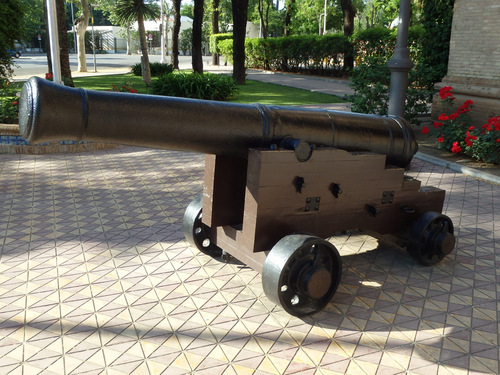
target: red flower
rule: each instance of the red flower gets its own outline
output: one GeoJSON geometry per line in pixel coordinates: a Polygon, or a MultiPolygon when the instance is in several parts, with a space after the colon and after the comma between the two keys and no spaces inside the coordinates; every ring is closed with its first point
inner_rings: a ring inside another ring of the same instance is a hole
{"type": "Polygon", "coordinates": [[[438,118],[438,120],[442,121],[446,121],[450,119],[451,118],[444,113],[442,113],[438,118]]]}
{"type": "Polygon", "coordinates": [[[450,121],[451,120],[454,120],[458,118],[459,114],[456,112],[452,114],[449,116],[450,121]]]}
{"type": "Polygon", "coordinates": [[[129,90],[130,93],[136,93],[139,91],[135,90],[137,89],[131,88],[129,90]]]}
{"type": "Polygon", "coordinates": [[[500,143],[500,139],[499,137],[496,141],[496,142],[500,143]]]}
{"type": "Polygon", "coordinates": [[[45,75],[45,79],[50,80],[54,79],[53,78],[53,74],[51,73],[46,73],[45,75]]]}
{"type": "Polygon", "coordinates": [[[441,99],[445,99],[449,97],[452,97],[452,92],[451,94],[452,87],[450,86],[444,86],[439,92],[439,96],[440,94],[441,99]]]}
{"type": "Polygon", "coordinates": [[[434,128],[438,129],[436,128],[443,126],[443,123],[436,121],[434,121],[433,124],[434,128]]]}
{"type": "Polygon", "coordinates": [[[442,137],[437,138],[437,142],[439,143],[443,143],[444,141],[444,137],[440,136],[442,137]]]}
{"type": "Polygon", "coordinates": [[[13,103],[12,101],[12,105],[16,106],[17,104],[18,106],[18,101],[14,101],[13,103]]]}
{"type": "Polygon", "coordinates": [[[429,128],[427,126],[423,126],[425,127],[422,129],[422,134],[428,134],[429,132],[429,128]]]}
{"type": "Polygon", "coordinates": [[[487,131],[491,131],[492,129],[492,125],[490,124],[485,124],[481,127],[487,131]]]}
{"type": "Polygon", "coordinates": [[[462,150],[458,143],[459,142],[454,142],[452,146],[451,150],[453,153],[457,153],[457,154],[461,152],[462,150]]]}

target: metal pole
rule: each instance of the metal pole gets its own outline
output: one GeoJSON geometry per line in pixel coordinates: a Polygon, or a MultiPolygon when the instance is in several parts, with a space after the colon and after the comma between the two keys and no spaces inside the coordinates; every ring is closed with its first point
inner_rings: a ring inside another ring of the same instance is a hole
{"type": "Polygon", "coordinates": [[[60,52],[59,43],[57,23],[57,16],[55,0],[47,0],[47,10],[48,26],[50,46],[50,51],[52,66],[53,81],[57,83],[62,84],[61,70],[60,57],[59,50],[60,52]]]}
{"type": "Polygon", "coordinates": [[[96,61],[95,44],[94,25],[93,4],[90,4],[91,9],[92,27],[92,44],[93,56],[94,72],[97,72],[96,61]]]}
{"type": "Polygon", "coordinates": [[[74,38],[75,54],[78,55],[77,42],[77,36],[75,24],[74,15],[74,4],[75,3],[71,2],[71,8],[72,26],[72,30],[74,38]]]}
{"type": "Polygon", "coordinates": [[[165,37],[164,18],[164,1],[162,0],[160,1],[161,13],[160,19],[161,23],[160,30],[161,36],[160,40],[161,44],[161,55],[160,62],[163,63],[165,62],[165,37]]]}
{"type": "Polygon", "coordinates": [[[400,0],[399,19],[396,46],[394,55],[392,59],[388,61],[387,66],[391,72],[391,77],[388,114],[397,116],[404,117],[406,100],[406,95],[408,84],[408,72],[412,69],[414,65],[409,56],[409,50],[407,46],[408,42],[408,33],[411,5],[410,0],[400,0]]]}

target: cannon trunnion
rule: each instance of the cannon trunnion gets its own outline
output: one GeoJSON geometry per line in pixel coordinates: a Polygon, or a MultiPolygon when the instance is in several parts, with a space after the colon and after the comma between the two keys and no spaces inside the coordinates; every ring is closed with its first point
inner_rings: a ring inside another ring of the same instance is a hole
{"type": "Polygon", "coordinates": [[[186,210],[183,221],[185,237],[191,245],[214,257],[229,254],[261,273],[265,295],[289,313],[298,316],[313,314],[326,306],[333,296],[341,280],[342,262],[338,250],[326,238],[347,230],[358,230],[390,239],[405,249],[419,262],[425,265],[432,265],[442,260],[455,246],[453,222],[441,213],[446,191],[432,187],[422,187],[420,181],[406,176],[405,171],[417,149],[413,132],[403,119],[320,110],[305,110],[296,108],[233,104],[174,98],[101,92],[67,88],[33,77],[23,88],[20,101],[20,129],[25,138],[34,143],[67,139],[98,141],[206,153],[203,194],[193,200],[186,210]]]}

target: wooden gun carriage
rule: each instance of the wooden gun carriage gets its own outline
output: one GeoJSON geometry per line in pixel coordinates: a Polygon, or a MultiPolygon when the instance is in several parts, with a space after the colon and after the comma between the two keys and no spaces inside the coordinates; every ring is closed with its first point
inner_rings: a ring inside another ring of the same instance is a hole
{"type": "Polygon", "coordinates": [[[418,147],[412,130],[403,119],[315,109],[236,104],[144,95],[102,92],[68,88],[34,77],[24,85],[20,101],[20,129],[25,138],[32,143],[66,140],[85,140],[206,153],[206,161],[203,193],[187,207],[184,218],[184,231],[187,242],[213,257],[226,252],[261,273],[263,288],[267,297],[293,315],[300,316],[314,313],[322,309],[334,295],[340,281],[342,270],[341,258],[335,246],[325,239],[350,229],[364,231],[376,236],[387,236],[410,253],[420,263],[432,266],[454,250],[455,240],[452,220],[442,214],[445,191],[434,187],[422,187],[420,182],[404,174],[418,147]]]}

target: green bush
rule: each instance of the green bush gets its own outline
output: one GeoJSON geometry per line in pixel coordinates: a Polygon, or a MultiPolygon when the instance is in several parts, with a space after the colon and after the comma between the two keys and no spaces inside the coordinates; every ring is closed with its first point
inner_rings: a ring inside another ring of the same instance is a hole
{"type": "Polygon", "coordinates": [[[21,84],[17,83],[12,83],[5,79],[0,79],[0,123],[13,124],[18,123],[18,98],[16,94],[21,90],[21,84]]]}
{"type": "MultiPolygon", "coordinates": [[[[161,63],[157,62],[151,62],[150,64],[151,76],[154,77],[163,76],[161,75],[169,74],[173,72],[174,68],[172,64],[161,63]]],[[[131,67],[132,73],[136,76],[142,76],[142,65],[141,63],[137,63],[131,67]]]]}
{"type": "MultiPolygon", "coordinates": [[[[362,30],[354,34],[352,41],[355,52],[355,58],[358,65],[367,63],[366,59],[376,57],[386,62],[393,57],[396,44],[397,33],[397,29],[391,30],[384,27],[375,27],[368,29],[362,30]]],[[[421,59],[423,46],[423,37],[426,31],[420,26],[409,27],[408,36],[408,46],[411,58],[414,63],[418,63],[421,59]]]]}
{"type": "Polygon", "coordinates": [[[212,34],[209,39],[209,49],[210,53],[215,54],[221,54],[221,51],[220,51],[218,46],[219,42],[223,41],[224,40],[231,40],[232,43],[233,34],[231,33],[223,33],[221,34],[212,34]]]}
{"type": "Polygon", "coordinates": [[[162,76],[152,82],[152,94],[157,95],[191,98],[210,100],[225,101],[232,99],[237,93],[237,86],[232,77],[220,74],[206,73],[202,74],[194,73],[181,73],[183,72],[162,76]]]}
{"type": "MultiPolygon", "coordinates": [[[[277,38],[248,38],[245,40],[246,56],[246,65],[251,68],[276,70],[311,73],[321,75],[338,75],[343,74],[343,57],[350,46],[348,38],[340,34],[331,34],[323,36],[309,35],[293,36],[277,38]]],[[[217,45],[219,53],[225,57],[226,61],[232,62],[232,40],[220,40],[217,45]]]]}
{"type": "MultiPolygon", "coordinates": [[[[387,67],[385,57],[380,57],[373,56],[364,58],[364,63],[356,67],[351,73],[350,78],[351,86],[356,93],[348,96],[348,100],[352,102],[351,110],[354,112],[375,114],[382,115],[388,115],[388,110],[391,73],[387,67]]],[[[409,72],[409,84],[407,92],[405,114],[404,116],[408,121],[416,123],[419,115],[429,112],[427,102],[430,98],[431,92],[424,88],[418,86],[419,77],[415,69],[409,72]]]]}

